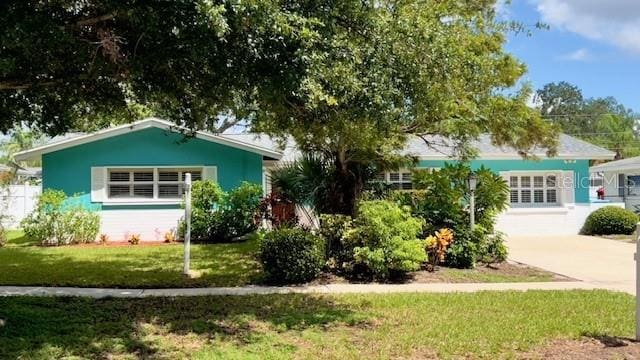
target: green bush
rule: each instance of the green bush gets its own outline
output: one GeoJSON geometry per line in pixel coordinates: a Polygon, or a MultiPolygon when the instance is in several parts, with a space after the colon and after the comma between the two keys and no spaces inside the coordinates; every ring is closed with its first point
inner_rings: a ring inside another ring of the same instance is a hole
{"type": "Polygon", "coordinates": [[[292,284],[308,282],[316,278],[320,273],[325,263],[325,250],[324,242],[322,238],[302,229],[296,228],[282,228],[266,234],[260,243],[259,256],[268,280],[275,283],[286,284],[292,284]]]}
{"type": "Polygon", "coordinates": [[[5,228],[0,222],[0,247],[2,247],[6,245],[7,241],[7,233],[5,228]]]}
{"type": "Polygon", "coordinates": [[[493,234],[486,234],[482,236],[478,251],[478,261],[487,264],[506,262],[508,254],[508,250],[504,242],[504,234],[500,232],[496,232],[493,234]]]}
{"type": "Polygon", "coordinates": [[[345,242],[344,236],[347,231],[352,228],[352,217],[345,215],[322,214],[320,217],[320,224],[319,235],[323,237],[326,243],[326,255],[332,267],[339,271],[345,268],[349,263],[353,261],[353,246],[345,242]]]}
{"type": "Polygon", "coordinates": [[[628,235],[634,232],[639,219],[637,215],[631,211],[621,208],[613,206],[607,206],[594,211],[588,216],[582,229],[582,233],[589,235],[600,235],[623,234],[628,235]]]}
{"type": "Polygon", "coordinates": [[[344,233],[344,240],[348,246],[353,246],[354,270],[358,276],[358,267],[364,267],[364,272],[370,274],[379,279],[385,279],[405,272],[418,270],[422,263],[426,261],[426,254],[423,241],[417,239],[422,230],[424,222],[418,218],[412,217],[409,208],[399,206],[393,202],[381,200],[365,201],[360,203],[357,216],[353,223],[353,228],[344,233]]]}
{"type": "MultiPolygon", "coordinates": [[[[234,240],[249,234],[258,228],[258,220],[259,208],[262,195],[262,186],[245,182],[228,193],[223,191],[218,184],[210,180],[203,181],[194,181],[192,189],[192,214],[191,235],[193,240],[207,242],[225,242],[234,240]]],[[[184,237],[185,225],[182,221],[179,227],[179,236],[184,237]]]]}
{"type": "Polygon", "coordinates": [[[479,248],[477,234],[467,229],[459,229],[454,234],[454,239],[447,251],[445,258],[445,265],[449,267],[464,269],[470,269],[475,267],[479,254],[479,248]]]}
{"type": "MultiPolygon", "coordinates": [[[[395,194],[395,200],[412,208],[413,215],[426,220],[426,233],[430,234],[441,228],[449,228],[455,230],[465,227],[469,224],[469,212],[468,207],[471,194],[467,184],[467,180],[473,171],[465,164],[446,164],[444,168],[437,170],[422,169],[414,170],[412,180],[417,192],[395,194]]],[[[492,233],[497,215],[507,208],[509,189],[504,179],[488,169],[482,167],[473,172],[477,178],[477,186],[475,192],[475,215],[476,223],[492,233]]]]}
{"type": "Polygon", "coordinates": [[[221,242],[234,240],[249,234],[257,230],[259,223],[259,212],[263,191],[260,185],[243,182],[239,187],[224,195],[221,200],[218,209],[213,212],[209,230],[209,239],[214,242],[221,242]]]}
{"type": "Polygon", "coordinates": [[[97,213],[87,208],[81,204],[73,204],[74,199],[70,199],[61,191],[48,189],[43,192],[39,198],[36,207],[33,212],[26,217],[21,223],[26,235],[31,238],[45,244],[54,245],[61,245],[94,242],[98,234],[100,226],[100,219],[97,213]]]}
{"type": "Polygon", "coordinates": [[[484,227],[477,225],[472,232],[467,228],[460,228],[454,234],[454,239],[447,251],[445,258],[445,265],[450,267],[466,269],[474,268],[478,262],[487,264],[504,262],[507,258],[507,248],[504,242],[504,234],[500,232],[489,233],[484,227]]]}

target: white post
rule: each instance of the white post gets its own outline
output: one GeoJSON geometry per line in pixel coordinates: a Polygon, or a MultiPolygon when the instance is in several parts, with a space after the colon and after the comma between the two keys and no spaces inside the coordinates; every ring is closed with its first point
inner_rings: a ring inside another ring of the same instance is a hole
{"type": "Polygon", "coordinates": [[[191,226],[191,174],[186,172],[185,177],[184,185],[185,207],[185,222],[186,226],[184,238],[184,265],[183,274],[189,277],[190,273],[190,248],[191,226]]]}
{"type": "Polygon", "coordinates": [[[639,257],[640,253],[640,223],[638,223],[636,227],[636,231],[634,235],[636,242],[636,253],[634,254],[634,258],[636,262],[636,341],[640,340],[640,297],[639,299],[640,291],[640,261],[639,257]]]}
{"type": "Polygon", "coordinates": [[[475,190],[471,190],[470,203],[470,228],[473,232],[475,225],[475,190]]]}

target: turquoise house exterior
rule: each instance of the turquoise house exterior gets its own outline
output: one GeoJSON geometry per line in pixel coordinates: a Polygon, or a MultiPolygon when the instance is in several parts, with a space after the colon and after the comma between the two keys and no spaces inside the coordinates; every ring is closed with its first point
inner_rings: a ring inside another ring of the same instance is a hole
{"type": "MultiPolygon", "coordinates": [[[[83,204],[99,210],[101,218],[101,233],[106,234],[113,240],[126,240],[130,234],[140,234],[143,240],[161,240],[166,232],[174,231],[182,214],[181,206],[185,173],[191,173],[194,179],[210,179],[217,182],[227,191],[246,181],[262,185],[266,194],[271,191],[268,172],[279,164],[294,161],[301,156],[292,140],[283,146],[267,136],[259,134],[230,134],[216,135],[204,132],[197,132],[188,138],[170,122],[159,119],[150,118],[130,124],[104,130],[96,133],[76,136],[16,154],[17,161],[41,157],[43,166],[43,190],[56,189],[77,197],[83,204]]],[[[472,168],[485,167],[501,175],[510,187],[510,208],[500,216],[497,227],[508,234],[547,233],[577,233],[589,212],[601,205],[590,202],[589,185],[589,161],[596,159],[606,160],[614,158],[614,153],[566,135],[561,135],[557,157],[547,158],[543,149],[534,152],[536,160],[525,160],[514,150],[493,145],[489,136],[482,136],[472,145],[477,149],[478,157],[470,163],[472,168]]],[[[436,169],[456,160],[453,148],[442,138],[433,139],[411,138],[403,152],[418,159],[417,167],[436,169]]],[[[395,189],[412,189],[410,168],[380,173],[381,178],[395,189]]]]}
{"type": "Polygon", "coordinates": [[[265,159],[273,161],[283,157],[280,152],[253,144],[226,138],[208,133],[198,132],[192,137],[187,137],[169,122],[152,118],[131,124],[48,144],[17,155],[18,159],[42,156],[42,190],[50,189],[61,190],[85,206],[99,211],[101,218],[101,232],[114,241],[126,241],[131,234],[140,234],[143,240],[161,241],[166,233],[175,231],[182,214],[181,206],[185,173],[191,173],[194,180],[209,179],[218,182],[224,190],[234,189],[244,181],[263,185],[263,163],[265,159]]]}
{"type": "MultiPolygon", "coordinates": [[[[557,159],[543,159],[536,160],[510,159],[497,160],[483,159],[473,160],[469,163],[472,169],[477,169],[483,166],[498,173],[518,171],[539,172],[552,171],[573,172],[573,179],[582,179],[582,181],[575,181],[574,192],[575,202],[581,204],[589,204],[590,200],[593,196],[589,192],[589,163],[590,159],[576,159],[569,161],[557,159]]],[[[420,160],[417,167],[428,168],[438,168],[443,167],[446,162],[453,162],[449,160],[420,160]]]]}

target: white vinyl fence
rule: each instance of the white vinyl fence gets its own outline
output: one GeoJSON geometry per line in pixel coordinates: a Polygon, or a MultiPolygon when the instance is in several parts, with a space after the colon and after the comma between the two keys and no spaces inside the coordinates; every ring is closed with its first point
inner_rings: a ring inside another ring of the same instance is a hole
{"type": "Polygon", "coordinates": [[[19,227],[20,221],[30,213],[36,205],[37,199],[41,191],[41,185],[36,185],[23,184],[19,185],[9,185],[5,187],[0,187],[0,213],[2,216],[2,225],[10,229],[19,227]]]}

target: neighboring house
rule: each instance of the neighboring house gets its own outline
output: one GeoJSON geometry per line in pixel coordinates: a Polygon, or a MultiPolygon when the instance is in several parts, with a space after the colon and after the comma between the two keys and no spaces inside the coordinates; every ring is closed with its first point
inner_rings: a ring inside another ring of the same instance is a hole
{"type": "Polygon", "coordinates": [[[624,202],[626,208],[640,214],[640,156],[631,158],[608,162],[591,167],[590,171],[594,177],[600,178],[604,189],[604,199],[615,202],[624,202]]]}
{"type": "MultiPolygon", "coordinates": [[[[133,123],[52,143],[16,154],[18,162],[42,156],[43,189],[59,189],[76,196],[84,203],[99,210],[101,217],[101,233],[106,233],[114,240],[125,240],[129,234],[139,233],[144,240],[161,240],[164,233],[175,228],[182,213],[180,206],[185,172],[191,172],[194,179],[212,179],[228,190],[245,181],[262,184],[266,192],[270,192],[269,169],[282,163],[293,161],[301,155],[291,140],[283,148],[267,136],[254,134],[216,135],[204,132],[195,132],[195,137],[186,139],[180,130],[167,121],[151,118],[133,123]]],[[[558,156],[551,159],[544,157],[544,151],[535,152],[541,160],[523,160],[515,150],[493,146],[488,136],[481,137],[474,145],[478,150],[479,158],[470,162],[473,168],[484,166],[503,176],[510,186],[510,209],[500,216],[497,228],[510,234],[525,233],[577,233],[587,215],[598,205],[590,203],[589,188],[589,160],[611,160],[614,153],[566,135],[561,135],[558,156]]],[[[455,160],[450,146],[428,147],[422,139],[413,138],[403,152],[418,157],[420,168],[439,168],[455,160]]],[[[411,172],[407,168],[383,174],[384,180],[397,189],[412,189],[411,172]]],[[[441,139],[432,139],[437,143],[447,143],[441,139]]]]}

